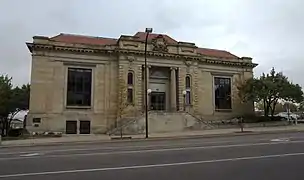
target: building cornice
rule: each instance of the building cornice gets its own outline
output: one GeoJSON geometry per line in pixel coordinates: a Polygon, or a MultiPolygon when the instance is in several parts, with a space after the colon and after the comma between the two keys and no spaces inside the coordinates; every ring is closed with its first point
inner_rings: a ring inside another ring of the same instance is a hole
{"type": "MultiPolygon", "coordinates": [[[[79,47],[65,46],[45,44],[31,43],[25,43],[32,54],[35,51],[52,51],[63,52],[91,54],[105,54],[109,55],[114,54],[122,54],[131,55],[144,56],[145,52],[141,50],[137,50],[123,49],[116,47],[115,49],[95,48],[92,47],[88,48],[79,47]]],[[[162,52],[148,51],[146,56],[155,57],[160,57],[174,59],[178,59],[190,61],[196,61],[205,64],[212,64],[228,66],[247,67],[253,68],[257,66],[259,64],[248,62],[242,62],[242,58],[236,59],[220,59],[212,57],[205,56],[199,55],[186,55],[170,53],[162,52]]]]}

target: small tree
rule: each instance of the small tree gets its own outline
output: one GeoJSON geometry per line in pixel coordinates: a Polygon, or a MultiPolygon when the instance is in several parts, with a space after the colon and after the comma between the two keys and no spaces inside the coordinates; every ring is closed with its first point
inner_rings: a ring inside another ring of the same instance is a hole
{"type": "Polygon", "coordinates": [[[25,84],[20,87],[22,88],[18,87],[18,86],[13,89],[12,88],[13,98],[13,102],[14,106],[20,109],[29,109],[29,105],[30,91],[30,86],[29,84],[25,84]]]}
{"type": "Polygon", "coordinates": [[[299,109],[298,107],[299,111],[304,111],[304,101],[303,101],[299,103],[299,109]]]}
{"type": "Polygon", "coordinates": [[[25,85],[24,84],[21,88],[17,87],[13,88],[12,82],[12,78],[7,76],[8,75],[1,75],[0,78],[0,121],[1,135],[6,137],[10,129],[11,123],[11,122],[15,116],[20,110],[27,109],[29,108],[29,98],[30,86],[29,84],[25,85]]]}
{"type": "Polygon", "coordinates": [[[1,135],[3,136],[7,135],[7,133],[9,126],[8,115],[15,110],[13,106],[12,99],[12,78],[7,76],[8,75],[1,75],[0,78],[0,109],[1,131],[1,135]]]}
{"type": "Polygon", "coordinates": [[[115,124],[115,128],[120,127],[120,133],[122,139],[123,133],[123,120],[130,112],[131,111],[130,106],[131,105],[128,101],[128,87],[125,81],[121,80],[119,86],[118,103],[117,120],[115,124]]]}
{"type": "Polygon", "coordinates": [[[300,102],[303,98],[303,93],[300,86],[296,84],[289,82],[287,77],[282,74],[281,72],[277,73],[273,67],[268,75],[263,74],[258,78],[251,79],[242,84],[238,87],[239,91],[239,95],[244,101],[248,101],[252,100],[256,102],[262,102],[263,104],[264,114],[266,118],[270,113],[272,118],[273,117],[278,101],[282,99],[294,102],[300,102]]]}
{"type": "Polygon", "coordinates": [[[293,103],[288,102],[282,103],[284,102],[281,102],[277,104],[276,107],[275,112],[277,113],[286,111],[287,107],[289,107],[289,108],[292,112],[297,111],[298,107],[293,103]]]}

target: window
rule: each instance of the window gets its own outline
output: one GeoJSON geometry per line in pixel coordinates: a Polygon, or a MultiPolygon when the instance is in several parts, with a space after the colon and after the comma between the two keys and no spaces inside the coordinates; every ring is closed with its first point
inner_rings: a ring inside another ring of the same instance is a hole
{"type": "Polygon", "coordinates": [[[163,92],[152,92],[150,96],[150,110],[162,111],[166,109],[166,94],[163,92]]]}
{"type": "Polygon", "coordinates": [[[67,106],[91,106],[91,96],[92,76],[92,70],[90,69],[70,68],[68,68],[68,74],[67,95],[67,106]]]}
{"type": "Polygon", "coordinates": [[[77,121],[75,120],[70,120],[66,121],[66,134],[77,134],[77,121]]]}
{"type": "Polygon", "coordinates": [[[90,134],[91,132],[91,122],[89,121],[82,121],[81,119],[80,123],[79,132],[81,134],[90,134]]]}
{"type": "Polygon", "coordinates": [[[133,85],[133,74],[134,73],[130,72],[128,73],[128,77],[127,81],[128,85],[134,86],[133,85]]]}
{"type": "Polygon", "coordinates": [[[215,108],[218,109],[223,109],[223,110],[232,108],[231,103],[231,78],[218,77],[214,77],[214,91],[215,97],[214,95],[215,101],[215,108]]]}
{"type": "Polygon", "coordinates": [[[41,118],[33,118],[33,123],[41,123],[41,118]]]}
{"type": "Polygon", "coordinates": [[[190,89],[191,85],[191,81],[190,83],[191,80],[189,75],[185,77],[187,78],[185,79],[186,83],[186,89],[190,89]]]}
{"type": "Polygon", "coordinates": [[[189,75],[187,75],[185,79],[186,88],[185,101],[186,105],[190,105],[191,103],[191,79],[189,75]]]}
{"type": "Polygon", "coordinates": [[[128,87],[127,92],[127,102],[131,104],[132,103],[134,102],[133,92],[134,86],[134,77],[132,72],[129,72],[127,78],[127,83],[128,87]]]}
{"type": "Polygon", "coordinates": [[[133,103],[133,89],[132,88],[128,88],[127,93],[127,102],[129,103],[133,103]]]}

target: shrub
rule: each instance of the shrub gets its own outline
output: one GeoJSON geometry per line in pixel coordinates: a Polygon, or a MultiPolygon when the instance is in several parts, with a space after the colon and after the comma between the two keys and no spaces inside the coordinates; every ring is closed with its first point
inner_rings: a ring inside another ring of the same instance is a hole
{"type": "Polygon", "coordinates": [[[8,136],[13,137],[18,137],[22,135],[23,133],[23,129],[10,129],[8,132],[8,136]]]}
{"type": "Polygon", "coordinates": [[[258,116],[256,115],[246,115],[244,116],[243,116],[245,124],[246,123],[253,123],[268,122],[273,121],[271,122],[276,121],[282,121],[282,117],[273,116],[273,117],[258,116]]]}

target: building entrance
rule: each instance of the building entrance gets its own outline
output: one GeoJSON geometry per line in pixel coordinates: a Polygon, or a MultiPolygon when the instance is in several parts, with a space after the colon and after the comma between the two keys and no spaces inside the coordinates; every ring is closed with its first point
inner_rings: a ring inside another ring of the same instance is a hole
{"type": "Polygon", "coordinates": [[[166,109],[166,93],[164,92],[151,92],[150,106],[150,110],[163,111],[166,109]]]}

